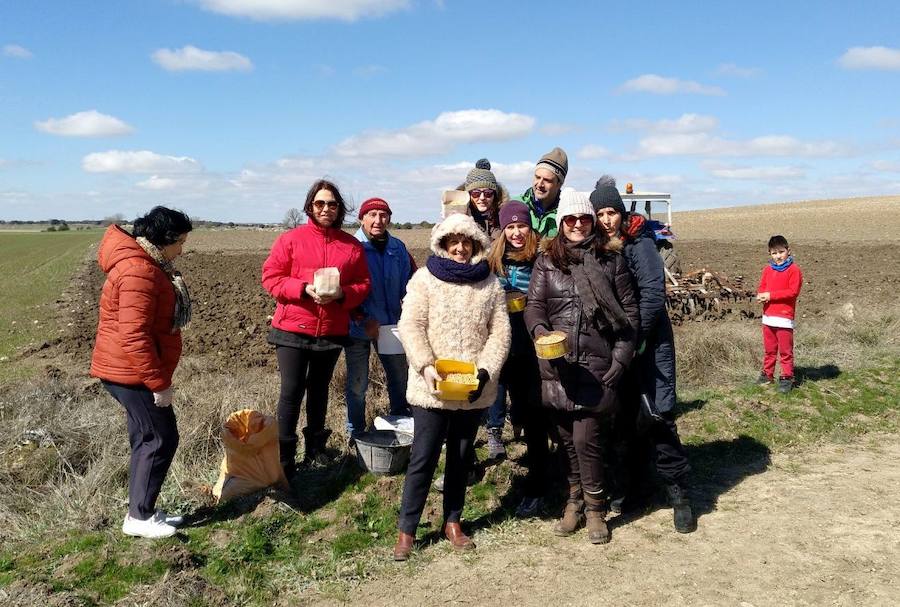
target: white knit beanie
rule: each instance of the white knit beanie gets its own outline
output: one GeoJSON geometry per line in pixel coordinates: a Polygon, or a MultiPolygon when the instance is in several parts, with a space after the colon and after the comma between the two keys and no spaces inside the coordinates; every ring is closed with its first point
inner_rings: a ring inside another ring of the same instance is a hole
{"type": "Polygon", "coordinates": [[[566,187],[561,190],[557,213],[557,222],[560,224],[565,216],[574,215],[585,215],[594,216],[594,211],[588,194],[583,192],[577,192],[574,188],[566,187]]]}

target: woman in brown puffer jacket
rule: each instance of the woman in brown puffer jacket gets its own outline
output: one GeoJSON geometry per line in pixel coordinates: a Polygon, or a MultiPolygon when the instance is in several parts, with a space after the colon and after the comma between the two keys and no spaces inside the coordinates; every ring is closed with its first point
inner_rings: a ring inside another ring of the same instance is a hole
{"type": "Polygon", "coordinates": [[[543,405],[549,407],[567,457],[568,502],[563,517],[553,529],[559,535],[569,535],[579,528],[586,518],[590,542],[607,543],[611,536],[604,520],[607,510],[603,463],[604,437],[608,432],[619,401],[617,386],[634,353],[639,312],[626,262],[618,253],[609,250],[606,232],[596,229],[594,212],[587,195],[566,188],[561,194],[558,212],[560,230],[534,265],[525,313],[526,326],[534,339],[551,331],[566,332],[568,352],[564,357],[540,361],[543,405]]]}
{"type": "Polygon", "coordinates": [[[189,218],[181,212],[158,206],[134,222],[133,235],[113,224],[106,231],[98,249],[98,261],[107,278],[102,288],[97,336],[89,374],[102,380],[103,386],[125,408],[131,449],[129,477],[129,510],[121,528],[126,535],[155,538],[171,536],[182,517],[170,517],[154,507],[179,442],[179,437],[172,405],[173,396],[172,377],[182,351],[181,330],[191,319],[191,303],[185,283],[172,263],[179,255],[192,225],[189,218]]]}

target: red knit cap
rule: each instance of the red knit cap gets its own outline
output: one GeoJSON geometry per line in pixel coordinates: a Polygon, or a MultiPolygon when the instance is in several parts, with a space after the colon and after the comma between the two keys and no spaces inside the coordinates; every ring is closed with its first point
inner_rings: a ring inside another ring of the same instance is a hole
{"type": "Polygon", "coordinates": [[[358,217],[361,220],[366,213],[372,210],[382,210],[391,215],[391,210],[387,202],[380,198],[369,198],[363,202],[359,210],[358,217]]]}

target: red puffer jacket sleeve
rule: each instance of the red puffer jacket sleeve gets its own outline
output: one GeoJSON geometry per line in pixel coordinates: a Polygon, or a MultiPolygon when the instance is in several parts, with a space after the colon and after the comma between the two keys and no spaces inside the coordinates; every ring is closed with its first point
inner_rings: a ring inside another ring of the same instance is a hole
{"type": "Polygon", "coordinates": [[[291,231],[280,235],[273,245],[269,255],[263,265],[262,272],[262,285],[279,303],[298,303],[304,296],[304,290],[307,283],[302,280],[291,275],[291,271],[293,255],[293,246],[298,243],[291,235],[291,231]]]}

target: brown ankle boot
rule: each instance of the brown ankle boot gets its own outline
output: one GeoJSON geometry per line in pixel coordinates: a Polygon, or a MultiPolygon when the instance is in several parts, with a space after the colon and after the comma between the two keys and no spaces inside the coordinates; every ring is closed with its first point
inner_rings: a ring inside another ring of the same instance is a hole
{"type": "Polygon", "coordinates": [[[610,531],[605,520],[605,513],[598,511],[587,510],[585,513],[589,541],[594,544],[604,544],[609,542],[611,538],[610,531]]]}
{"type": "Polygon", "coordinates": [[[406,561],[409,557],[412,551],[414,542],[414,536],[410,534],[400,531],[398,537],[397,542],[393,549],[393,559],[396,561],[406,561]]]}
{"type": "Polygon", "coordinates": [[[476,546],[473,540],[466,535],[462,530],[459,522],[448,522],[445,524],[444,531],[445,537],[450,541],[451,545],[455,550],[462,551],[474,550],[476,546]]]}
{"type": "Polygon", "coordinates": [[[598,495],[592,495],[589,493],[585,493],[586,521],[589,541],[594,544],[604,544],[609,542],[611,535],[605,519],[607,513],[606,500],[598,495]]]}
{"type": "Polygon", "coordinates": [[[572,534],[583,525],[584,521],[583,511],[585,503],[582,496],[582,491],[580,486],[570,486],[569,493],[569,497],[562,518],[554,525],[553,530],[554,534],[561,536],[568,536],[572,534]]]}

